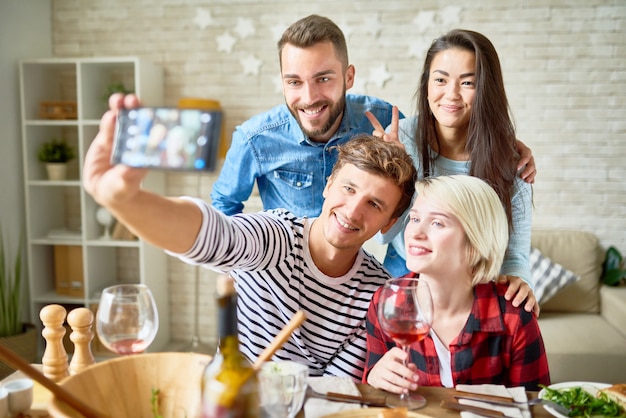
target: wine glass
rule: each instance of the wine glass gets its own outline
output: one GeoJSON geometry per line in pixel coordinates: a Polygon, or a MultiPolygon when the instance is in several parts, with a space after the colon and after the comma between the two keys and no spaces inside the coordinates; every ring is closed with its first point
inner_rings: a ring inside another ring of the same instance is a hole
{"type": "MultiPolygon", "coordinates": [[[[409,362],[410,344],[424,339],[430,330],[432,322],[433,312],[432,296],[428,284],[424,281],[417,278],[398,278],[388,280],[382,288],[378,308],[378,316],[382,330],[398,345],[402,348],[407,355],[404,363],[405,367],[409,362]]],[[[388,397],[387,404],[391,407],[403,407],[411,410],[426,406],[426,400],[422,395],[411,393],[404,393],[397,397],[388,397]]]]}
{"type": "Polygon", "coordinates": [[[156,336],[158,329],[158,314],[155,302],[151,292],[147,286],[139,284],[123,284],[105,288],[102,292],[97,312],[96,319],[97,334],[103,345],[113,352],[120,354],[133,354],[143,352],[152,342],[156,336]]]}

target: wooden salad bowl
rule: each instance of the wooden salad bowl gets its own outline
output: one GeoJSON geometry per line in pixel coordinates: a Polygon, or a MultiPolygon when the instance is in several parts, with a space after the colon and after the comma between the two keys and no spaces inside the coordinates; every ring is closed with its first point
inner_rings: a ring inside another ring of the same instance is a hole
{"type": "MultiPolygon", "coordinates": [[[[211,359],[207,354],[164,352],[129,355],[97,363],[78,373],[63,380],[60,385],[87,404],[111,417],[153,418],[156,414],[152,407],[158,406],[158,415],[167,418],[194,418],[200,416],[201,377],[205,367],[211,359]],[[152,393],[159,390],[157,397],[152,393]]],[[[73,409],[53,395],[49,408],[50,416],[56,418],[70,418],[81,416],[73,409]]]]}

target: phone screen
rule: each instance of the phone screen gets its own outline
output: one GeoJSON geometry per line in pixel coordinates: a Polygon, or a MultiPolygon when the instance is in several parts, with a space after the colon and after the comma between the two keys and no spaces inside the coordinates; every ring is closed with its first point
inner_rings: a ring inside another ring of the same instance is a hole
{"type": "Polygon", "coordinates": [[[144,107],[132,109],[123,109],[118,113],[115,142],[112,158],[112,163],[119,163],[134,167],[157,168],[172,170],[197,170],[210,171],[215,169],[221,131],[222,112],[196,109],[185,109],[161,107],[144,107]]]}

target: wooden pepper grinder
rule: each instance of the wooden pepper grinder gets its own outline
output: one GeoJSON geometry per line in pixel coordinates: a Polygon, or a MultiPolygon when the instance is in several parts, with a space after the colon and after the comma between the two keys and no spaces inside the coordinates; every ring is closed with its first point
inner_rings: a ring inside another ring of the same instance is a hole
{"type": "Polygon", "coordinates": [[[40,318],[44,326],[42,334],[46,341],[46,347],[42,358],[43,370],[44,375],[53,381],[58,382],[69,375],[69,369],[67,353],[63,344],[63,337],[66,331],[63,325],[66,315],[66,310],[63,306],[56,304],[50,304],[41,309],[40,314],[40,318]]]}
{"type": "Polygon", "coordinates": [[[95,362],[91,349],[91,342],[94,336],[92,329],[94,317],[93,312],[86,308],[83,307],[74,309],[68,314],[67,319],[68,323],[72,329],[70,336],[70,340],[74,343],[74,352],[71,360],[69,364],[69,374],[74,375],[78,373],[95,362]]]}

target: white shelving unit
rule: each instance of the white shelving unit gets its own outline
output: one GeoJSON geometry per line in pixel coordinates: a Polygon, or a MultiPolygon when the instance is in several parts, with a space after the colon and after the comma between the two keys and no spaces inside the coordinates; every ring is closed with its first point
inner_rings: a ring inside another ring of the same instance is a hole
{"type": "MultiPolygon", "coordinates": [[[[31,320],[42,327],[39,315],[41,308],[52,303],[61,304],[70,310],[78,306],[90,307],[98,302],[99,292],[105,287],[118,283],[145,283],[152,291],[157,303],[160,319],[159,332],[149,351],[160,351],[169,341],[169,299],[166,256],[162,251],[140,240],[102,240],[103,228],[96,220],[97,203],[82,189],[81,174],[85,153],[98,131],[100,119],[107,108],[107,86],[121,82],[139,96],[145,105],[163,105],[163,70],[137,57],[114,57],[110,58],[40,59],[20,62],[20,88],[27,233],[28,273],[31,320]],[[55,246],[80,247],[78,266],[84,280],[82,297],[59,294],[55,286],[55,246]],[[53,138],[63,138],[75,148],[78,157],[70,163],[68,180],[48,181],[44,165],[37,158],[37,152],[42,143],[53,138]],[[41,117],[40,106],[41,101],[68,101],[76,103],[77,117],[73,119],[53,119],[41,117]]],[[[165,186],[164,172],[153,171],[148,174],[143,187],[164,194],[165,186]]]]}

